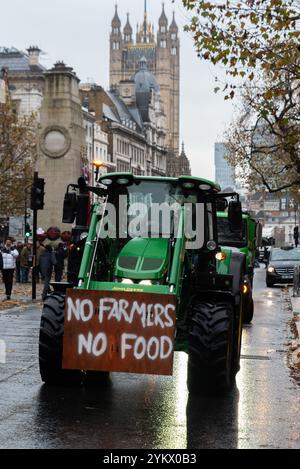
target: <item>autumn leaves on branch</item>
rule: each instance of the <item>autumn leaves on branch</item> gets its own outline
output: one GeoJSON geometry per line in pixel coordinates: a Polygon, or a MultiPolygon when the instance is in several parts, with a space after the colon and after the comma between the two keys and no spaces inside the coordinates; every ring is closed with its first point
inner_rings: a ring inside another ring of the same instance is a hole
{"type": "Polygon", "coordinates": [[[238,102],[236,116],[226,132],[226,137],[230,163],[239,167],[245,183],[252,189],[262,184],[271,192],[275,192],[290,188],[294,190],[300,188],[299,129],[299,71],[300,51],[299,36],[300,4],[299,0],[227,0],[221,1],[183,0],[183,4],[192,14],[190,22],[185,29],[192,34],[198,56],[219,67],[219,86],[215,87],[215,92],[223,92],[225,99],[237,98],[238,102]],[[221,77],[225,71],[225,83],[221,83],[221,77]]]}

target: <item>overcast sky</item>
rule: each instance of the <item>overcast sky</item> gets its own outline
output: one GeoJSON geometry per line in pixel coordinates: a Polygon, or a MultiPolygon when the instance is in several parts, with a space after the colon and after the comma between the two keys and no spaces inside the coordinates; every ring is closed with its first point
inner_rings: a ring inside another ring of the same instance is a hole
{"type": "MultiPolygon", "coordinates": [[[[0,46],[13,47],[24,50],[31,45],[37,45],[43,50],[42,63],[49,69],[58,60],[63,60],[68,66],[72,66],[82,81],[92,80],[107,89],[109,80],[109,36],[116,0],[8,0],[1,2],[1,15],[0,46]]],[[[181,51],[181,140],[184,140],[186,152],[191,162],[193,175],[208,178],[214,178],[214,142],[222,139],[223,132],[232,115],[232,104],[224,101],[222,94],[215,95],[213,91],[215,85],[214,80],[217,70],[212,69],[206,61],[200,61],[194,50],[192,38],[182,30],[189,17],[180,0],[165,0],[165,9],[170,22],[174,10],[180,31],[181,51]]],[[[144,0],[118,0],[118,9],[123,29],[126,19],[126,13],[130,12],[131,25],[136,32],[136,23],[143,21],[144,0]]],[[[162,0],[148,0],[148,15],[156,30],[162,7],[162,0]]]]}

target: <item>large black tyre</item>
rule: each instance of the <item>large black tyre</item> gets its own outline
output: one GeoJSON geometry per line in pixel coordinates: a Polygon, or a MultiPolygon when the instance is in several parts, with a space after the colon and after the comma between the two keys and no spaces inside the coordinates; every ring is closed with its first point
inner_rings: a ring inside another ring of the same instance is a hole
{"type": "Polygon", "coordinates": [[[248,295],[244,300],[244,306],[243,319],[243,323],[248,324],[250,324],[253,318],[254,312],[254,303],[252,295],[248,295]]]}
{"type": "Polygon", "coordinates": [[[64,316],[65,296],[56,292],[47,297],[43,309],[41,319],[39,341],[39,362],[41,378],[45,383],[50,385],[63,384],[79,384],[82,380],[82,372],[79,370],[62,370],[63,336],[64,330],[64,316]]]}
{"type": "Polygon", "coordinates": [[[188,370],[187,385],[188,389],[191,394],[205,395],[210,394],[226,394],[232,389],[235,379],[235,375],[238,369],[236,365],[235,349],[234,314],[233,305],[227,302],[197,302],[193,308],[192,325],[189,340],[189,347],[188,370]]]}

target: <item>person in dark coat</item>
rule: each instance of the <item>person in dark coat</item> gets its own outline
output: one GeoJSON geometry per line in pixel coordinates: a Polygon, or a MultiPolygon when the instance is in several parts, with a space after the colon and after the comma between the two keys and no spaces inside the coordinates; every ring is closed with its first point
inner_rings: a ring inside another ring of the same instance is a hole
{"type": "Polygon", "coordinates": [[[57,282],[61,282],[64,270],[64,260],[66,256],[66,253],[64,248],[63,243],[59,243],[57,248],[55,251],[56,259],[57,263],[54,268],[55,276],[55,281],[57,282]]]}
{"type": "Polygon", "coordinates": [[[51,278],[53,268],[56,264],[56,258],[51,246],[47,245],[45,248],[44,252],[40,255],[39,262],[39,267],[41,274],[44,279],[44,286],[42,294],[42,299],[44,302],[49,292],[49,285],[51,278]]]}
{"type": "Polygon", "coordinates": [[[21,282],[21,272],[20,259],[20,255],[24,246],[22,242],[18,242],[16,248],[19,254],[18,258],[16,260],[16,272],[15,270],[16,276],[16,282],[19,283],[21,282]]]}

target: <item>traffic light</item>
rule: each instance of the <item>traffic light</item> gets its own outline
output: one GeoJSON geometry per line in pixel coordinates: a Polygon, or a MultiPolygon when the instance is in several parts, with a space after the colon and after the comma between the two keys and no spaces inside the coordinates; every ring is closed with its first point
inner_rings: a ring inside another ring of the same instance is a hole
{"type": "Polygon", "coordinates": [[[29,223],[26,223],[25,228],[25,237],[28,238],[33,235],[32,234],[32,233],[29,223]]]}
{"type": "Polygon", "coordinates": [[[30,206],[32,210],[40,210],[44,208],[44,188],[45,182],[43,178],[35,178],[31,190],[31,204],[30,206]]]}

